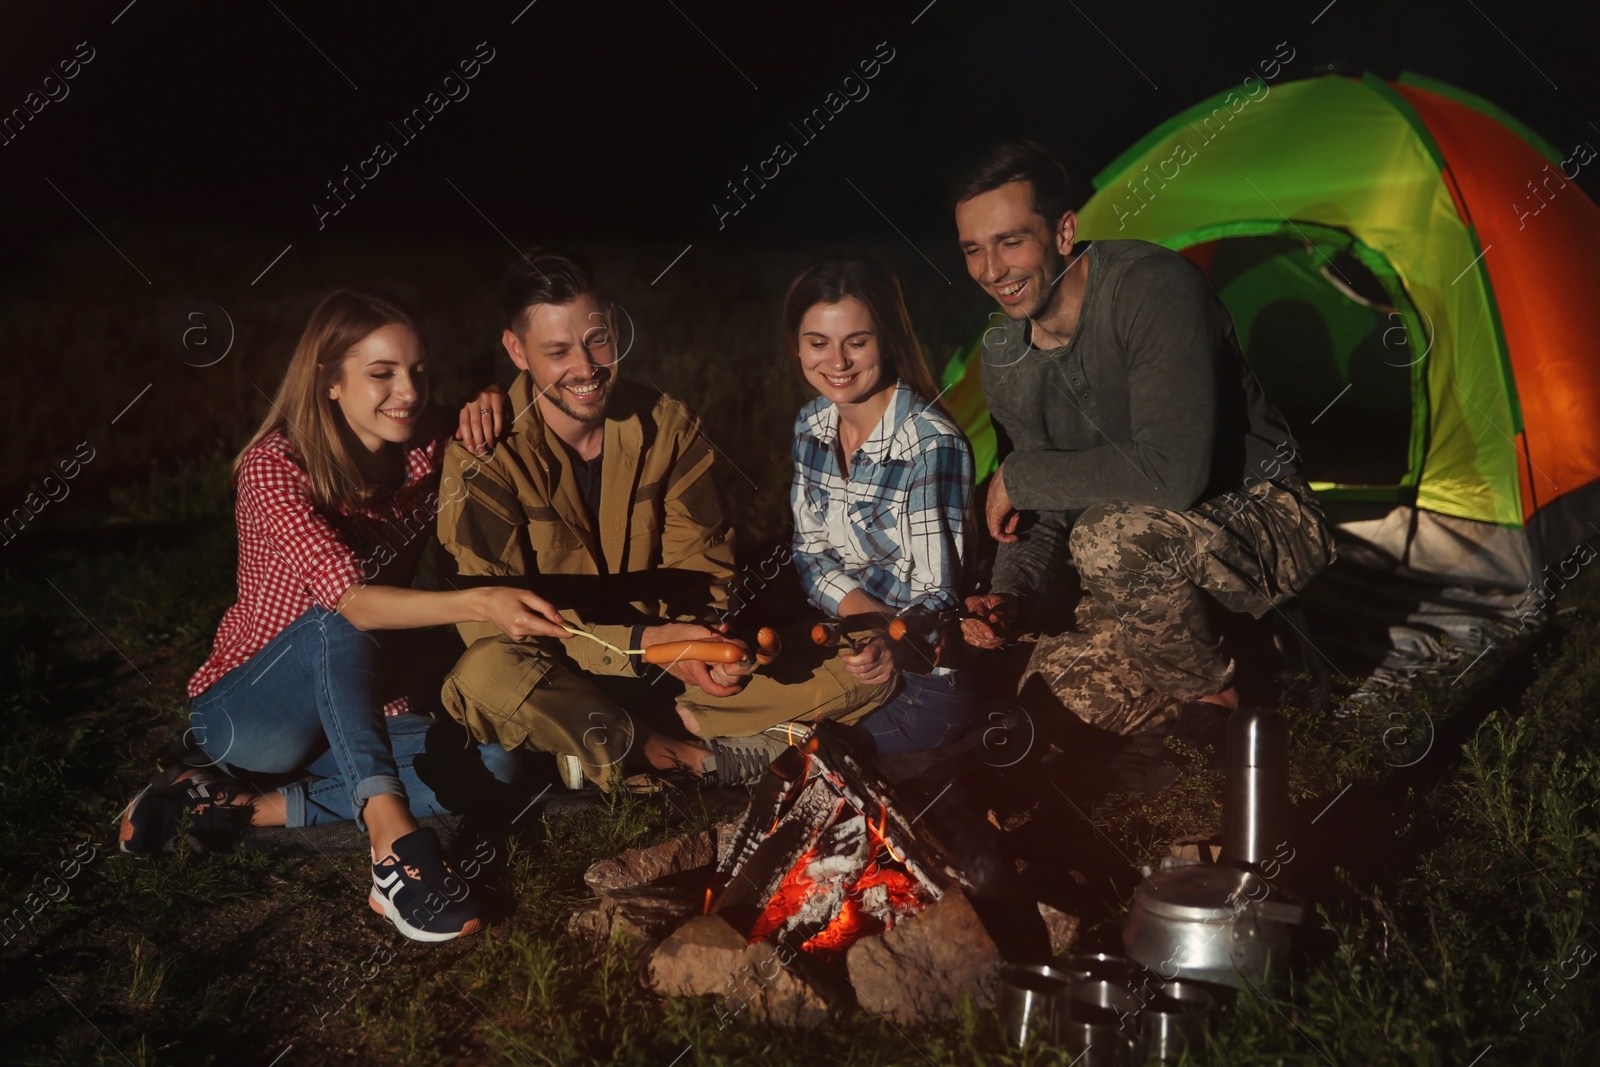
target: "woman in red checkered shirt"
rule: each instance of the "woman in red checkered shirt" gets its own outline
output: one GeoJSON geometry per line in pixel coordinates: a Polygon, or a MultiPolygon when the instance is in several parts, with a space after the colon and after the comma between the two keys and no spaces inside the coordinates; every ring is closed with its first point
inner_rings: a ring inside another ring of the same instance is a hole
{"type": "MultiPolygon", "coordinates": [[[[457,723],[412,711],[406,693],[436,701],[440,681],[461,648],[453,633],[441,649],[423,629],[485,619],[513,638],[568,635],[550,603],[523,588],[485,587],[435,592],[411,588],[420,554],[433,530],[441,493],[465,493],[466,485],[440,486],[439,468],[451,425],[445,410],[430,406],[424,346],[412,316],[385,298],[341,290],[320,302],[298,343],[269,415],[234,465],[239,546],[238,599],[223,617],[211,656],[190,681],[192,735],[227,777],[189,772],[168,788],[148,791],[127,807],[122,824],[122,849],[146,853],[169,848],[185,819],[199,841],[243,825],[297,827],[353,819],[369,834],[374,867],[369,903],[413,940],[438,941],[473,932],[482,924],[476,897],[445,863],[434,830],[418,828],[417,817],[461,808],[507,787],[513,754],[474,744],[457,723]],[[297,775],[297,780],[270,792],[245,786],[237,779],[249,775],[297,775]]],[[[499,418],[500,395],[471,400],[460,419],[470,443],[499,418]]]]}

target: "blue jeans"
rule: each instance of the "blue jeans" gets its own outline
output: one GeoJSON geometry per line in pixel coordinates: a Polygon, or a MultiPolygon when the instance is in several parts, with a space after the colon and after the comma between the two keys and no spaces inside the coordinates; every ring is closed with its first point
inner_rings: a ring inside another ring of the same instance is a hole
{"type": "Polygon", "coordinates": [[[956,739],[974,719],[975,694],[970,676],[963,670],[944,675],[902,674],[903,688],[891,701],[859,722],[858,727],[872,735],[880,755],[892,755],[933,749],[956,739]]]}
{"type": "Polygon", "coordinates": [[[381,709],[386,701],[406,694],[414,707],[434,705],[452,653],[460,654],[453,635],[424,631],[361,631],[337,614],[315,606],[282,631],[246,663],[230,671],[191,703],[191,735],[222,769],[235,776],[303,774],[316,777],[283,785],[288,827],[354,820],[365,830],[361,814],[366,799],[382,794],[405,797],[413,814],[422,818],[502,798],[508,801],[521,757],[494,745],[476,745],[459,724],[414,713],[388,718],[381,709]]]}

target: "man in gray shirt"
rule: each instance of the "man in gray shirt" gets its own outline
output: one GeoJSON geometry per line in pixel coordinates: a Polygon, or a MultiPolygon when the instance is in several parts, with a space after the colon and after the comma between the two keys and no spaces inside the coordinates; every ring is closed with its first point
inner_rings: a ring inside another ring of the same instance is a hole
{"type": "MultiPolygon", "coordinates": [[[[1093,601],[1080,606],[1076,628],[1037,645],[1029,671],[1039,670],[1066,705],[1085,719],[1120,733],[1154,731],[1181,721],[1183,709],[1238,707],[1234,667],[1208,614],[1217,606],[1258,617],[1302,591],[1334,556],[1329,525],[1295,465],[1296,447],[1282,415],[1269,403],[1241,354],[1231,318],[1199,269],[1180,254],[1143,241],[1077,242],[1066,173],[1040,145],[1017,141],[991,150],[959,183],[953,201],[960,245],[972,278],[997,300],[1005,319],[986,334],[981,375],[1003,462],[989,484],[985,520],[999,545],[990,594],[968,602],[996,622],[1038,621],[1070,558],[1093,601]]],[[[993,627],[976,619],[963,623],[968,642],[983,648],[1000,643],[993,627]]]]}

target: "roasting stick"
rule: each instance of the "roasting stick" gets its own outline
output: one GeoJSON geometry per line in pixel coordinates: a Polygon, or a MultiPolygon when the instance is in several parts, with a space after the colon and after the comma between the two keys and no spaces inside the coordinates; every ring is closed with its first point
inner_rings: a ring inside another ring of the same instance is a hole
{"type": "MultiPolygon", "coordinates": [[[[589,639],[622,656],[642,655],[646,662],[659,665],[673,663],[680,659],[689,659],[709,663],[731,664],[744,659],[747,655],[739,645],[729,641],[694,640],[658,643],[643,649],[624,649],[610,643],[597,635],[570,624],[562,624],[569,633],[589,639]]],[[[758,637],[757,661],[763,664],[770,663],[781,646],[770,629],[764,627],[758,637]]]]}
{"type": "Polygon", "coordinates": [[[584,637],[601,645],[609,650],[624,656],[644,654],[645,649],[622,649],[598,636],[573,625],[569,624],[562,624],[571,635],[584,637]]]}
{"type": "Polygon", "coordinates": [[[811,631],[811,640],[819,646],[859,652],[866,642],[876,637],[887,637],[892,643],[892,653],[898,668],[919,674],[940,666],[946,647],[943,639],[936,641],[932,658],[912,640],[937,637],[943,628],[966,618],[981,618],[998,632],[1001,622],[997,615],[981,611],[969,612],[963,606],[937,612],[919,608],[911,608],[894,614],[874,611],[826,619],[816,624],[811,631]]]}

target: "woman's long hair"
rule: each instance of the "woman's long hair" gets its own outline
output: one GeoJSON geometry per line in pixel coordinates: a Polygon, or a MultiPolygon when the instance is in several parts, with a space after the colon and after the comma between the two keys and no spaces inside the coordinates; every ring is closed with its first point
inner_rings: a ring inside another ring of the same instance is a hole
{"type": "Polygon", "coordinates": [[[307,470],[313,502],[319,507],[334,511],[368,502],[374,489],[365,482],[348,445],[344,417],[328,391],[343,378],[345,361],[352,348],[376,330],[392,324],[406,325],[421,339],[421,332],[413,316],[391,298],[364,292],[338,290],[325,297],[314,310],[296,346],[270,412],[232,466],[235,482],[245,454],[274,432],[281,431],[293,443],[307,470]]]}
{"type": "Polygon", "coordinates": [[[861,301],[870,312],[877,333],[880,355],[893,379],[903,380],[910,388],[930,403],[938,404],[938,392],[911,323],[900,286],[893,273],[876,260],[861,255],[841,254],[825,258],[804,269],[790,286],[783,308],[784,343],[799,377],[805,382],[799,354],[799,329],[806,312],[817,304],[835,304],[849,296],[861,301]]]}

